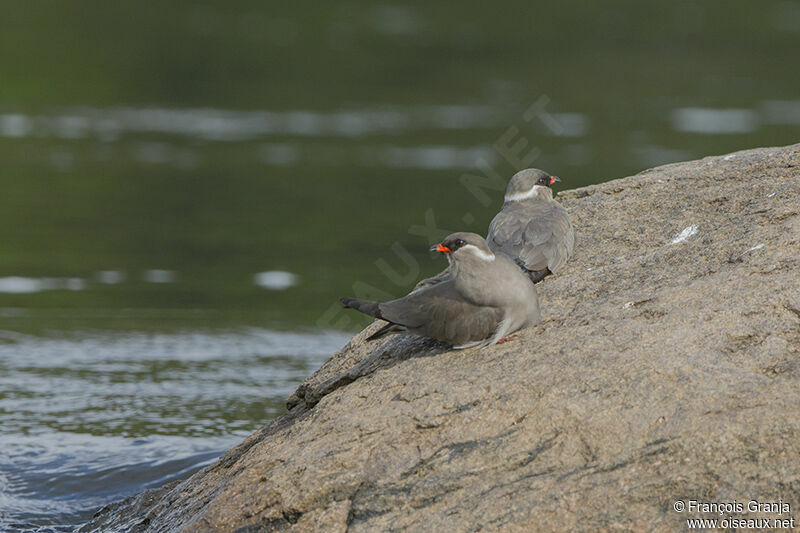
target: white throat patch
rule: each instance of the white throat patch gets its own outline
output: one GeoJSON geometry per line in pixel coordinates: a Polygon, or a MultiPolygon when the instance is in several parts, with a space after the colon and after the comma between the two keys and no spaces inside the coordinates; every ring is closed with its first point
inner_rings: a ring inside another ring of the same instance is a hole
{"type": "Polygon", "coordinates": [[[550,189],[545,186],[536,184],[529,190],[522,193],[518,193],[510,195],[506,195],[504,199],[505,202],[510,202],[519,201],[536,197],[541,195],[545,195],[550,189]]]}
{"type": "Polygon", "coordinates": [[[461,247],[460,250],[468,250],[479,258],[484,261],[491,262],[495,260],[495,254],[482,250],[474,245],[468,244],[461,247]]]}

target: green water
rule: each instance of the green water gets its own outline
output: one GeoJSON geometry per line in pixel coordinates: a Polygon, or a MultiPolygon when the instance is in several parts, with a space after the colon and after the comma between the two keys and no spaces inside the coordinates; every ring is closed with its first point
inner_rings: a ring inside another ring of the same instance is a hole
{"type": "MultiPolygon", "coordinates": [[[[7,3],[0,21],[0,114],[0,162],[0,277],[79,278],[82,290],[47,290],[25,295],[0,293],[3,320],[13,329],[74,328],[85,325],[119,329],[163,328],[177,322],[206,326],[223,323],[291,327],[316,324],[339,295],[351,294],[356,280],[397,296],[414,282],[395,284],[374,263],[381,257],[400,272],[407,268],[390,246],[397,241],[417,260],[422,276],[442,266],[426,252],[429,239],[409,232],[431,207],[441,229],[483,231],[501,202],[498,190],[484,206],[458,180],[465,172],[481,175],[480,160],[506,179],[516,168],[493,147],[510,127],[542,154],[531,163],[561,176],[565,189],[626,175],[657,164],[761,145],[789,144],[800,139],[800,71],[795,67],[800,45],[800,9],[795,2],[508,2],[503,8],[447,2],[398,4],[350,3],[172,2],[152,10],[133,3],[89,2],[77,6],[61,2],[7,3]],[[282,292],[254,285],[254,273],[278,270],[298,275],[298,285],[282,292]],[[523,112],[544,96],[546,108],[564,128],[557,135],[540,119],[524,121],[523,112]],[[149,269],[174,270],[175,282],[156,284],[142,280],[149,269]],[[125,281],[109,286],[98,282],[99,271],[117,271],[125,281]],[[685,108],[734,111],[709,120],[685,108]]],[[[354,318],[341,324],[351,329],[364,322],[354,318]]]]}
{"type": "Polygon", "coordinates": [[[357,329],[367,320],[339,308],[338,296],[398,296],[444,264],[427,251],[432,241],[453,229],[483,233],[501,203],[503,183],[521,166],[537,166],[559,176],[565,189],[621,177],[663,163],[765,145],[800,142],[800,4],[791,1],[615,2],[394,3],[346,2],[171,2],[158,4],[88,1],[5,2],[0,9],[0,439],[5,444],[0,472],[0,525],[19,529],[79,523],[98,505],[193,470],[281,411],[283,396],[347,338],[324,331],[357,329]],[[213,364],[197,363],[198,349],[187,337],[211,347],[213,364]],[[164,371],[179,385],[167,395],[158,384],[164,371]],[[204,404],[195,397],[197,387],[219,392],[204,404]],[[256,376],[242,383],[239,370],[253,367],[256,376]],[[78,468],[100,455],[96,470],[78,468]],[[39,449],[42,461],[19,459],[39,449]],[[121,388],[126,402],[110,401],[121,388]],[[52,415],[51,403],[69,406],[52,415]]]}

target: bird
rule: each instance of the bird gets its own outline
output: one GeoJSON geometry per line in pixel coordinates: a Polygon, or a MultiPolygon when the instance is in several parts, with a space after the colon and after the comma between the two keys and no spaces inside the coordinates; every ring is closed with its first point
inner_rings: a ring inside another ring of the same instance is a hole
{"type": "Polygon", "coordinates": [[[404,332],[449,342],[457,349],[479,345],[486,346],[511,339],[507,337],[520,329],[537,324],[541,319],[537,290],[517,264],[505,255],[492,252],[483,237],[474,233],[458,232],[450,235],[430,249],[445,254],[450,260],[449,277],[441,282],[412,292],[404,297],[383,303],[353,298],[341,298],[344,306],[385,321],[385,325],[366,340],[373,340],[394,332],[404,332]]]}
{"type": "MultiPolygon", "coordinates": [[[[559,270],[572,254],[575,240],[574,231],[567,210],[553,198],[552,185],[562,180],[539,169],[531,168],[516,172],[507,185],[502,208],[490,223],[486,240],[491,251],[495,253],[502,253],[512,258],[534,283],[559,270]]],[[[413,290],[418,290],[441,283],[451,277],[449,267],[437,275],[419,282],[413,290]]]]}
{"type": "Polygon", "coordinates": [[[552,184],[562,180],[539,169],[530,168],[517,172],[511,179],[507,187],[502,208],[489,225],[486,241],[489,247],[495,253],[502,252],[515,260],[528,275],[533,283],[537,283],[549,275],[558,271],[572,254],[575,240],[574,231],[569,215],[565,208],[553,198],[552,184]]]}

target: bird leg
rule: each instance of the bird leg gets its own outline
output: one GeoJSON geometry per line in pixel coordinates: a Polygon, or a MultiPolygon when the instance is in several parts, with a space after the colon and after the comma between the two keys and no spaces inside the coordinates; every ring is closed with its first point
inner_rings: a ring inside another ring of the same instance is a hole
{"type": "Polygon", "coordinates": [[[502,344],[506,342],[510,342],[510,341],[514,340],[514,338],[510,336],[505,336],[498,340],[496,344],[502,344]]]}
{"type": "Polygon", "coordinates": [[[548,269],[550,268],[546,268],[542,270],[533,270],[528,273],[531,280],[534,284],[539,282],[549,275],[553,273],[548,269]]]}

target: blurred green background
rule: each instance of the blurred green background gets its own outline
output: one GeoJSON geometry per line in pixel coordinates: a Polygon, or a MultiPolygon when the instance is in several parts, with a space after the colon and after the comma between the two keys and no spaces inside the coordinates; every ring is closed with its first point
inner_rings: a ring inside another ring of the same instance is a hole
{"type": "Polygon", "coordinates": [[[541,153],[533,165],[560,176],[565,189],[625,176],[658,164],[758,146],[792,144],[800,139],[800,3],[791,1],[613,2],[505,2],[501,4],[450,2],[165,2],[160,4],[88,1],[3,2],[0,15],[0,329],[30,331],[82,329],[163,329],[241,325],[353,329],[365,321],[336,311],[339,295],[401,295],[420,277],[442,268],[442,261],[428,253],[429,238],[408,229],[423,225],[429,208],[439,228],[483,232],[501,203],[501,191],[489,191],[494,201],[485,206],[458,181],[464,173],[482,175],[481,164],[508,179],[516,169],[493,147],[511,125],[541,153]],[[522,115],[536,101],[546,101],[558,132],[522,115]],[[394,242],[412,254],[415,268],[408,269],[394,242]],[[400,281],[386,274],[386,265],[408,276],[400,281]]]}

